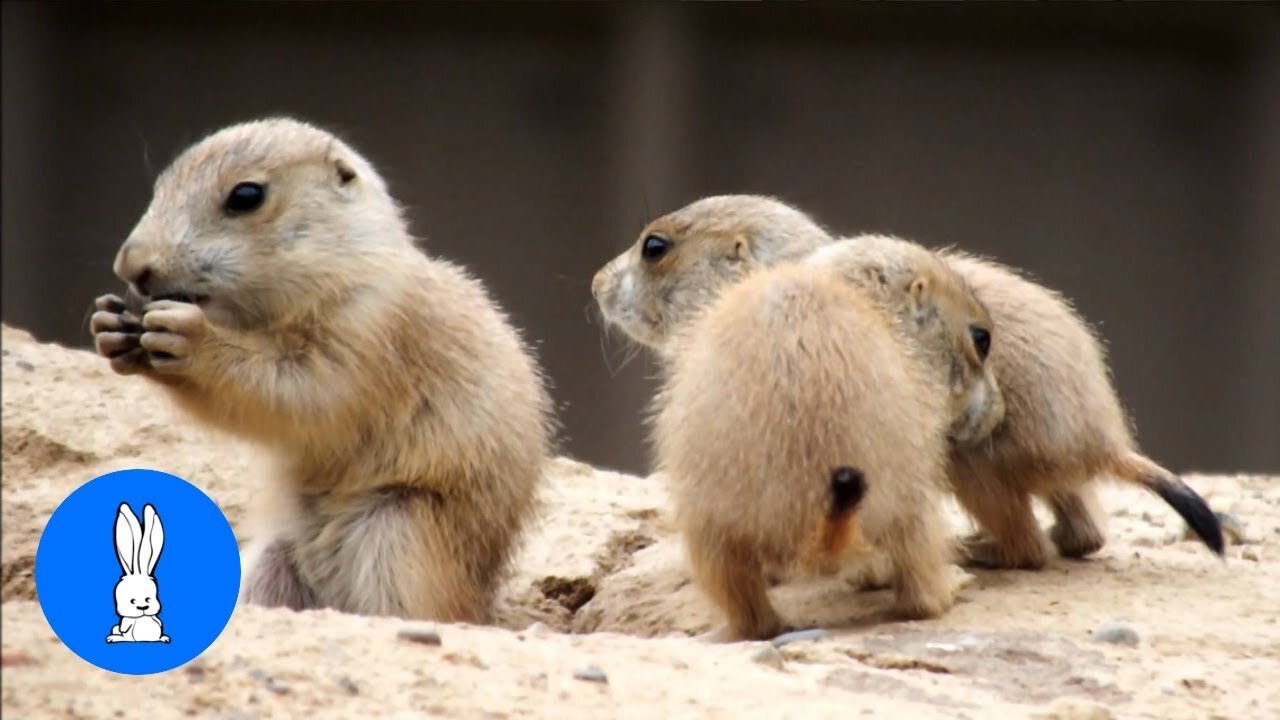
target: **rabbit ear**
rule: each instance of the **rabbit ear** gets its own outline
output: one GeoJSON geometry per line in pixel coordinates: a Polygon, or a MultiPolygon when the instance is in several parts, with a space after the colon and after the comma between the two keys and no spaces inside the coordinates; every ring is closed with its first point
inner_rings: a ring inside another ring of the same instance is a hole
{"type": "Polygon", "coordinates": [[[160,519],[153,506],[147,503],[143,510],[143,517],[144,523],[138,555],[137,573],[151,575],[156,565],[162,549],[164,536],[163,529],[160,519]]]}
{"type": "Polygon", "coordinates": [[[115,525],[115,547],[119,562],[125,574],[133,573],[137,564],[137,552],[141,531],[138,521],[126,503],[121,503],[115,525]]]}

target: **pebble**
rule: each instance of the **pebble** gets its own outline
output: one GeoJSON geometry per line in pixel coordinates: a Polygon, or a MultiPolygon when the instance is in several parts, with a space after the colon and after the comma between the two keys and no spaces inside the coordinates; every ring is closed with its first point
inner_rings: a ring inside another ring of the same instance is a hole
{"type": "Polygon", "coordinates": [[[1129,626],[1117,623],[1111,623],[1102,626],[1095,630],[1092,636],[1095,641],[1132,647],[1136,647],[1140,641],[1139,634],[1129,626]]]}
{"type": "Polygon", "coordinates": [[[761,648],[751,656],[752,661],[778,670],[783,670],[785,666],[785,660],[783,656],[774,645],[768,644],[761,648]]]}
{"type": "Polygon", "coordinates": [[[18,360],[16,363],[17,366],[22,369],[28,371],[33,371],[35,368],[33,364],[27,361],[23,360],[18,360]]]}
{"type": "Polygon", "coordinates": [[[608,680],[607,676],[603,670],[597,666],[591,665],[574,671],[573,676],[575,679],[604,684],[608,684],[608,680]]]}
{"type": "Polygon", "coordinates": [[[359,686],[351,677],[344,675],[338,678],[338,683],[340,687],[350,695],[359,695],[359,686]]]}
{"type": "Polygon", "coordinates": [[[800,630],[784,633],[772,639],[771,644],[773,648],[780,648],[784,646],[795,642],[814,641],[830,638],[832,633],[824,629],[818,628],[810,629],[800,630]]]}
{"type": "Polygon", "coordinates": [[[249,676],[256,680],[262,681],[267,689],[271,692],[278,695],[288,694],[291,690],[288,686],[275,680],[275,678],[263,670],[256,668],[249,671],[249,676]]]}
{"type": "Polygon", "coordinates": [[[403,640],[420,644],[432,646],[440,646],[442,642],[440,635],[435,629],[428,627],[412,626],[400,629],[397,633],[397,638],[403,640]]]}
{"type": "Polygon", "coordinates": [[[1261,561],[1261,553],[1257,548],[1249,547],[1242,550],[1242,558],[1250,561],[1257,562],[1261,561]]]}
{"type": "MultiPolygon", "coordinates": [[[[1247,544],[1251,542],[1247,537],[1244,523],[1235,515],[1225,512],[1214,512],[1215,516],[1218,520],[1225,540],[1229,544],[1247,544]]],[[[1198,537],[1190,527],[1185,527],[1182,539],[1193,540],[1198,537]]]]}

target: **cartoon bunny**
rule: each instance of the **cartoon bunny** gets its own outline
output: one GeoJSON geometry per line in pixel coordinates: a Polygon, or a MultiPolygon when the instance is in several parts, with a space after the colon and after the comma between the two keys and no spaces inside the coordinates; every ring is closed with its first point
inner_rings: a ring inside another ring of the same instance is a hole
{"type": "Polygon", "coordinates": [[[162,549],[164,534],[160,519],[152,505],[148,504],[143,507],[144,526],[140,527],[138,520],[126,503],[121,503],[115,525],[115,548],[123,573],[115,588],[116,610],[121,619],[106,638],[106,642],[170,642],[170,638],[163,633],[163,627],[158,615],[160,608],[157,583],[152,575],[162,549]]]}

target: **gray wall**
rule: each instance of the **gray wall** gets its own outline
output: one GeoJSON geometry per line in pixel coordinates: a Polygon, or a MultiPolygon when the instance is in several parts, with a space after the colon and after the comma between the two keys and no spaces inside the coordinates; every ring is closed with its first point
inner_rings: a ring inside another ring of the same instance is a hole
{"type": "Polygon", "coordinates": [[[1177,470],[1280,470],[1280,14],[1266,4],[1025,5],[791,4],[787,5],[326,3],[6,3],[3,7],[3,319],[51,341],[87,347],[86,314],[92,296],[118,287],[109,267],[116,248],[146,206],[153,177],[184,145],[225,124],[270,113],[290,113],[337,130],[381,167],[430,251],[463,262],[484,278],[538,347],[560,403],[567,452],[595,464],[639,470],[647,464],[641,410],[652,389],[653,364],[616,338],[607,342],[590,311],[589,279],[597,267],[633,240],[645,220],[708,193],[765,192],[794,201],[840,231],[879,230],[993,254],[1067,293],[1108,339],[1118,386],[1149,452],[1177,470]]]}

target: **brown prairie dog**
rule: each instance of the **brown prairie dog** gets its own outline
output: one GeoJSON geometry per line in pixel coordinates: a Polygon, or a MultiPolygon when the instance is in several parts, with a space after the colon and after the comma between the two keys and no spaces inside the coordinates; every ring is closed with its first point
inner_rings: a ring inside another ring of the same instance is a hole
{"type": "Polygon", "coordinates": [[[970,539],[967,550],[974,563],[998,567],[1040,568],[1046,562],[1048,551],[1043,534],[1031,510],[1031,496],[1045,498],[1056,519],[1049,538],[1064,557],[1083,557],[1096,551],[1106,542],[1092,480],[1100,474],[1143,486],[1160,496],[1179,513],[1212,551],[1221,556],[1223,543],[1219,521],[1201,497],[1174,475],[1138,452],[1126,416],[1113,387],[1103,348],[1089,326],[1060,294],[1032,282],[1010,268],[956,251],[943,251],[947,263],[966,279],[990,312],[995,326],[989,362],[1006,401],[1006,418],[987,444],[958,449],[952,454],[951,478],[961,504],[976,518],[985,533],[970,539]]]}
{"type": "Polygon", "coordinates": [[[536,488],[555,428],[542,375],[522,339],[480,283],[455,264],[428,257],[416,247],[399,208],[371,164],[341,140],[313,126],[283,117],[224,128],[186,150],[157,180],[151,204],[118,253],[113,270],[148,300],[138,321],[117,296],[100,297],[92,323],[96,346],[119,373],[140,373],[166,388],[178,405],[203,422],[264,445],[279,459],[283,474],[272,485],[282,501],[269,517],[268,536],[247,552],[243,599],[256,604],[452,621],[485,622],[519,536],[535,508],[536,488]]]}
{"type": "Polygon", "coordinates": [[[834,273],[786,265],[760,271],[727,288],[708,308],[672,338],[666,357],[665,384],[654,402],[653,433],[657,469],[667,475],[695,580],[729,619],[718,639],[765,639],[787,629],[766,595],[766,568],[792,575],[835,572],[844,553],[867,547],[887,553],[896,590],[895,615],[905,618],[936,617],[953,603],[948,533],[937,502],[945,484],[947,407],[943,385],[903,342],[888,315],[834,273]]]}

